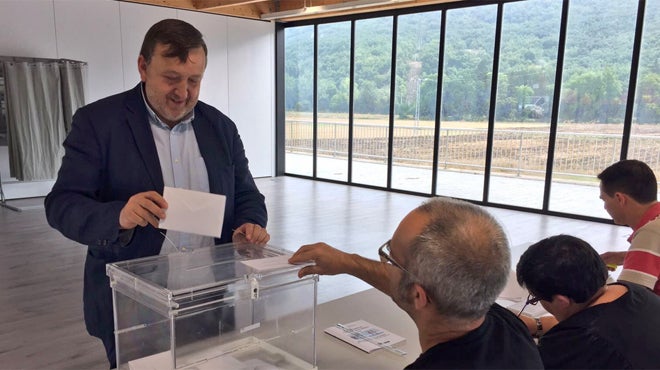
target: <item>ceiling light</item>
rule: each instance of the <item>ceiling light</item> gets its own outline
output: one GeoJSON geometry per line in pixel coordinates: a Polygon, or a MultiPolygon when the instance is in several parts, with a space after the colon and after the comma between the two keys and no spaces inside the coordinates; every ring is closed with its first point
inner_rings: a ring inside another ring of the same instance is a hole
{"type": "Polygon", "coordinates": [[[313,6],[290,10],[262,14],[260,18],[263,20],[276,20],[301,16],[348,10],[379,5],[384,5],[410,1],[412,0],[354,0],[356,1],[351,1],[333,4],[318,6],[313,6]]]}

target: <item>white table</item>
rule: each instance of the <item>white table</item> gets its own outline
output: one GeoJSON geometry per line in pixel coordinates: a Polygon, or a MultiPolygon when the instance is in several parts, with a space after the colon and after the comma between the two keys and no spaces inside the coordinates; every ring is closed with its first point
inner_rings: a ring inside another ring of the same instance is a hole
{"type": "Polygon", "coordinates": [[[374,288],[321,304],[317,307],[316,338],[317,365],[319,370],[340,370],[359,369],[364,370],[377,369],[381,370],[396,369],[400,370],[417,359],[421,351],[418,338],[418,331],[412,319],[392,301],[390,297],[374,288]],[[408,353],[403,357],[383,349],[377,350],[371,353],[367,353],[325,333],[324,329],[340,323],[344,324],[361,319],[405,338],[407,342],[397,347],[408,353]]]}

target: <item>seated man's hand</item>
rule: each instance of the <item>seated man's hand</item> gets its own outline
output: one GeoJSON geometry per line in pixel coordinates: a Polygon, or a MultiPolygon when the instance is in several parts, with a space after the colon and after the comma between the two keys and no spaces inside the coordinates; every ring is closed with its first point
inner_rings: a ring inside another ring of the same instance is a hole
{"type": "Polygon", "coordinates": [[[330,275],[334,275],[347,272],[347,265],[350,261],[349,255],[324,243],[317,243],[303,246],[291,256],[288,262],[294,264],[314,261],[315,265],[306,266],[297,273],[300,278],[311,274],[330,275]]]}
{"type": "Polygon", "coordinates": [[[623,265],[624,260],[627,252],[623,251],[625,252],[606,252],[600,255],[602,260],[604,261],[607,266],[608,264],[608,269],[612,270],[609,265],[623,265]]]}
{"type": "Polygon", "coordinates": [[[250,223],[246,223],[235,229],[235,230],[232,236],[232,241],[236,243],[243,243],[266,244],[270,240],[270,236],[266,230],[259,225],[250,223]]]}

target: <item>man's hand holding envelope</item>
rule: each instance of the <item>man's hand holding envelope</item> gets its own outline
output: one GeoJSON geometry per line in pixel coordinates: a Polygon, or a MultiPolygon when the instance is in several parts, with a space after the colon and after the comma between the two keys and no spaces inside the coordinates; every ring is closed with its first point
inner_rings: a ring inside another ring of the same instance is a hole
{"type": "MultiPolygon", "coordinates": [[[[220,238],[222,229],[226,197],[222,195],[177,188],[164,187],[163,197],[166,202],[166,208],[165,217],[161,218],[157,227],[164,229],[169,229],[184,232],[220,238]]],[[[270,237],[266,230],[257,224],[245,223],[234,230],[232,237],[233,242],[246,242],[260,244],[268,243],[270,237]]]]}
{"type": "Polygon", "coordinates": [[[131,197],[120,212],[119,223],[121,229],[129,230],[139,226],[143,227],[149,224],[158,229],[159,221],[165,217],[168,204],[160,194],[154,191],[149,191],[136,194],[131,197]]]}

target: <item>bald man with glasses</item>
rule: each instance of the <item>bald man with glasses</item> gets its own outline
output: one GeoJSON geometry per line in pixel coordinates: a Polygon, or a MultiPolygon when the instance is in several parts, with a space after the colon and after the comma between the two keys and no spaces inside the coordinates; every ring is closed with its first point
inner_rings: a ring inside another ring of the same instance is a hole
{"type": "Polygon", "coordinates": [[[319,243],[302,246],[290,259],[291,264],[314,260],[315,265],[303,267],[299,273],[300,277],[311,274],[333,275],[344,273],[360,278],[391,297],[395,303],[411,317],[417,326],[422,353],[414,363],[408,365],[406,369],[489,368],[526,369],[543,368],[537,349],[525,325],[512,313],[494,302],[506,284],[510,267],[510,253],[507,239],[501,227],[492,216],[482,209],[469,203],[443,198],[433,198],[412,211],[402,220],[391,239],[379,248],[380,262],[340,251],[324,243],[319,243]]]}

